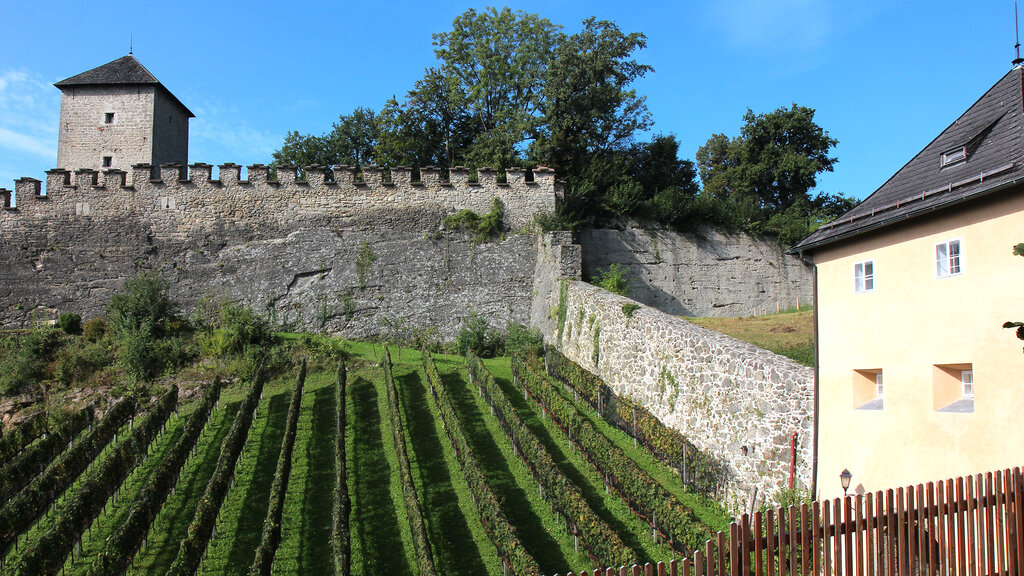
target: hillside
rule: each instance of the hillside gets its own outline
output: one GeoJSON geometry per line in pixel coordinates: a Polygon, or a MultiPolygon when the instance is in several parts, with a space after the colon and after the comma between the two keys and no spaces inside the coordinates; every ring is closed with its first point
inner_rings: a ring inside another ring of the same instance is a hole
{"type": "MultiPolygon", "coordinates": [[[[172,373],[150,391],[162,395],[161,412],[144,401],[129,424],[127,408],[107,410],[95,428],[106,436],[84,430],[74,446],[96,446],[89,456],[74,447],[55,452],[44,472],[0,508],[1,574],[113,574],[120,565],[137,574],[189,573],[187,566],[198,566],[197,574],[247,574],[259,550],[270,562],[267,574],[331,574],[347,564],[353,573],[417,574],[431,563],[438,574],[502,574],[502,562],[525,569],[516,573],[563,573],[599,565],[668,560],[699,545],[729,521],[720,508],[685,488],[678,474],[605,420],[560,383],[506,358],[491,359],[469,371],[462,356],[435,355],[425,363],[419,351],[392,347],[389,360],[383,345],[295,335],[276,353],[282,369],[264,382],[244,375],[244,363],[219,365],[227,383],[216,397],[216,387],[197,387],[173,414],[167,407],[176,399],[172,373]],[[643,490],[655,490],[675,506],[652,527],[646,511],[663,503],[646,502],[643,490]],[[618,479],[605,466],[612,461],[639,471],[618,479]],[[338,357],[347,357],[345,376],[335,370],[338,357]],[[514,385],[513,368],[530,390],[514,385]],[[347,509],[334,495],[347,494],[347,509]],[[295,362],[305,357],[308,371],[295,362]],[[277,521],[264,524],[275,510],[277,521]]],[[[20,451],[33,451],[45,439],[28,439],[20,451]]],[[[0,461],[6,473],[16,458],[0,461]]]]}
{"type": "Polygon", "coordinates": [[[693,323],[728,335],[790,358],[806,366],[814,366],[814,342],[813,309],[803,308],[799,311],[788,311],[777,314],[760,316],[700,318],[686,317],[685,319],[693,323]]]}

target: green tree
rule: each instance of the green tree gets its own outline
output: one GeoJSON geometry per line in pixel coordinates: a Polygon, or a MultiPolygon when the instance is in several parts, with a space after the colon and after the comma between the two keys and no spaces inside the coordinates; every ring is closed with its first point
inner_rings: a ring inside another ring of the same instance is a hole
{"type": "Polygon", "coordinates": [[[828,154],[838,142],[814,122],[814,109],[793,104],[789,109],[781,108],[766,114],[755,114],[749,108],[744,116],[744,124],[738,137],[731,139],[721,134],[715,134],[698,150],[697,157],[705,192],[723,198],[739,195],[754,199],[760,208],[769,212],[782,212],[801,199],[809,199],[808,193],[816,184],[817,177],[821,172],[832,171],[836,159],[828,154]]]}
{"type": "Polygon", "coordinates": [[[466,156],[470,165],[504,167],[516,165],[520,158],[518,147],[524,142],[535,138],[543,122],[545,80],[552,57],[560,39],[559,26],[540,16],[504,8],[500,11],[489,8],[481,12],[469,9],[454,20],[452,31],[434,34],[435,54],[442,64],[440,70],[445,76],[453,79],[455,91],[465,97],[465,105],[472,122],[474,137],[466,156]]]}
{"type": "Polygon", "coordinates": [[[534,155],[542,162],[552,167],[563,177],[571,180],[584,174],[595,156],[604,156],[619,150],[631,141],[636,132],[648,129],[652,122],[645,100],[632,86],[634,81],[653,71],[653,67],[637,62],[632,55],[646,46],[646,37],[640,33],[623,33],[615,23],[587,18],[580,32],[564,38],[555,49],[555,56],[549,67],[544,87],[544,109],[546,124],[534,146],[534,155]]]}
{"type": "Polygon", "coordinates": [[[465,161],[464,154],[472,142],[473,131],[465,100],[454,79],[431,67],[408,94],[401,104],[394,98],[389,99],[377,118],[379,133],[375,156],[381,163],[387,165],[434,166],[449,168],[465,161]]]}
{"type": "Polygon", "coordinates": [[[376,115],[372,109],[360,107],[348,115],[341,115],[330,132],[320,136],[299,134],[295,131],[288,133],[281,148],[272,154],[274,165],[294,165],[300,168],[314,164],[326,166],[345,165],[359,166],[372,162],[374,148],[377,142],[379,130],[376,119],[376,115]]]}

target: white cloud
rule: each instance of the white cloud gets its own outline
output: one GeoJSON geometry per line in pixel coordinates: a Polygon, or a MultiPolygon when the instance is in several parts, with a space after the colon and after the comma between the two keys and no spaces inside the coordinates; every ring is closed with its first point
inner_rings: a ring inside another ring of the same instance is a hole
{"type": "Polygon", "coordinates": [[[59,118],[60,92],[39,75],[23,70],[8,69],[0,72],[0,147],[7,149],[51,160],[56,157],[56,146],[59,118]]]}

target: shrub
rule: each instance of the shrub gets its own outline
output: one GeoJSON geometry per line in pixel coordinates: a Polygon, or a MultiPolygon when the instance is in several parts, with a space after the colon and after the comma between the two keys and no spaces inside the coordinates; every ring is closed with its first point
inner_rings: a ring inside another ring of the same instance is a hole
{"type": "Polygon", "coordinates": [[[118,359],[125,373],[132,382],[139,382],[145,380],[157,372],[161,361],[155,339],[150,324],[146,323],[121,334],[118,352],[118,359]]]}
{"type": "Polygon", "coordinates": [[[82,327],[82,336],[88,341],[93,342],[97,342],[105,336],[107,329],[107,322],[101,317],[93,318],[85,322],[82,327]]]}
{"type": "Polygon", "coordinates": [[[143,272],[127,282],[123,293],[114,295],[106,308],[110,325],[119,336],[139,330],[146,330],[157,338],[164,336],[171,327],[171,323],[176,317],[176,305],[168,296],[169,282],[157,273],[143,272]]]}
{"type": "Polygon", "coordinates": [[[508,327],[507,334],[505,338],[505,355],[510,356],[519,356],[534,359],[541,357],[543,354],[543,337],[539,330],[535,328],[529,328],[517,322],[509,322],[508,327]]]}
{"type": "Polygon", "coordinates": [[[492,202],[490,211],[483,217],[470,210],[465,209],[446,217],[442,223],[443,227],[450,230],[465,230],[473,233],[476,243],[482,243],[499,238],[503,229],[503,222],[504,206],[500,199],[495,197],[492,202]]]}
{"type": "Polygon", "coordinates": [[[79,314],[71,313],[63,313],[59,315],[57,322],[57,327],[67,334],[73,335],[81,333],[82,327],[81,317],[79,314]]]}
{"type": "Polygon", "coordinates": [[[626,271],[619,263],[614,263],[604,270],[599,270],[594,280],[594,284],[608,291],[624,296],[629,296],[629,281],[627,277],[626,271]]]}
{"type": "Polygon", "coordinates": [[[75,382],[83,383],[91,376],[106,367],[114,363],[115,358],[110,348],[103,342],[87,342],[80,345],[63,347],[57,354],[55,365],[55,379],[63,385],[69,385],[75,382]]]}
{"type": "Polygon", "coordinates": [[[628,318],[632,318],[633,314],[641,307],[637,304],[633,303],[627,303],[622,305],[622,310],[623,314],[628,318]]]}
{"type": "Polygon", "coordinates": [[[489,327],[488,321],[473,310],[462,322],[462,326],[457,339],[457,346],[460,353],[464,355],[468,349],[480,357],[487,358],[494,357],[502,348],[502,337],[497,331],[489,327]]]}

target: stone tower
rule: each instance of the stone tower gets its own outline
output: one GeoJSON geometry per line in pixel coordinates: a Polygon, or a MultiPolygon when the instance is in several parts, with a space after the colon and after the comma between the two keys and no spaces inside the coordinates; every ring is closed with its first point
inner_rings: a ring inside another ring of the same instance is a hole
{"type": "Polygon", "coordinates": [[[56,83],[62,92],[59,133],[57,167],[68,170],[87,168],[97,171],[112,168],[129,171],[134,164],[149,164],[156,166],[166,163],[188,164],[188,121],[195,116],[131,54],[111,62],[56,83]]]}

